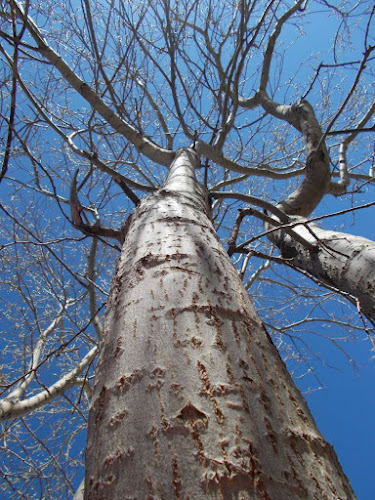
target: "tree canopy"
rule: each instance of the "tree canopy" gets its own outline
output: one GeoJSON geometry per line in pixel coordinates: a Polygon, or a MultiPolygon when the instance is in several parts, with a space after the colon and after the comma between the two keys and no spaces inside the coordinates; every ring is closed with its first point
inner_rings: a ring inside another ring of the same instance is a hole
{"type": "Polygon", "coordinates": [[[373,214],[374,164],[374,7],[372,2],[283,1],[139,0],[0,1],[1,70],[0,115],[2,133],[1,208],[2,353],[1,357],[3,488],[11,498],[64,498],[73,493],[82,476],[87,411],[92,389],[97,344],[110,285],[128,221],[138,201],[162,186],[178,148],[192,147],[202,158],[197,178],[209,189],[213,222],[282,357],[297,379],[306,374],[299,385],[305,390],[319,388],[319,363],[331,364],[330,357],[317,354],[333,346],[347,356],[345,340],[368,338],[370,356],[375,317],[374,274],[375,243],[359,238],[354,224],[361,213],[373,214]]]}

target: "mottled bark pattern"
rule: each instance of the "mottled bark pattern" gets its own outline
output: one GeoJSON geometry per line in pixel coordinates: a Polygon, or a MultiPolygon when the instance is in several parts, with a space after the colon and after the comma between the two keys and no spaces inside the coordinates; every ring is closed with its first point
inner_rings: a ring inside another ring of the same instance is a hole
{"type": "Polygon", "coordinates": [[[271,240],[278,245],[283,255],[292,259],[295,266],[308,272],[323,282],[341,291],[346,292],[357,299],[361,310],[370,318],[375,319],[375,243],[365,238],[336,231],[325,230],[314,224],[308,222],[304,219],[299,219],[305,224],[297,225],[294,229],[295,233],[302,237],[308,242],[314,245],[317,250],[312,252],[292,239],[289,235],[281,231],[276,231],[271,234],[271,240]]]}
{"type": "Polygon", "coordinates": [[[85,499],[137,500],[152,499],[168,500],[237,499],[350,499],[354,496],[332,448],[321,436],[299,391],[295,386],[253,307],[207,215],[205,193],[195,180],[194,171],[199,161],[192,150],[184,150],[179,153],[171,168],[165,187],[142,202],[135,212],[128,231],[109,299],[105,322],[105,331],[98,363],[94,395],[89,420],[85,493],[85,499]]]}

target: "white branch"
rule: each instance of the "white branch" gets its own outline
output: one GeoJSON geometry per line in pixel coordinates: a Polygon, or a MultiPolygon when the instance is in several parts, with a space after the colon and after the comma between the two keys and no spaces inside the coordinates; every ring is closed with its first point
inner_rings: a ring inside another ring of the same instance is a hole
{"type": "Polygon", "coordinates": [[[30,384],[35,378],[35,371],[39,363],[40,357],[43,351],[47,338],[53,333],[55,329],[59,324],[62,319],[65,312],[69,306],[73,305],[75,301],[69,300],[63,304],[58,312],[56,317],[50,324],[46,329],[41,332],[35,348],[33,350],[32,359],[29,370],[27,374],[22,381],[19,386],[14,389],[6,398],[15,401],[21,399],[24,395],[27,388],[30,384]]]}
{"type": "Polygon", "coordinates": [[[7,399],[0,402],[0,421],[18,417],[29,413],[37,409],[63,393],[75,384],[77,378],[81,373],[92,361],[96,355],[98,349],[95,345],[73,370],[65,375],[52,385],[45,390],[23,401],[13,402],[7,399]]]}
{"type": "MultiPolygon", "coordinates": [[[[340,143],[339,152],[339,172],[340,180],[336,183],[331,182],[329,193],[336,195],[345,193],[346,189],[349,185],[351,176],[348,171],[347,164],[347,149],[349,144],[353,141],[360,131],[366,124],[375,112],[375,99],[374,101],[369,109],[357,125],[355,130],[349,135],[340,143]]],[[[372,176],[370,170],[370,178],[372,176]]]]}

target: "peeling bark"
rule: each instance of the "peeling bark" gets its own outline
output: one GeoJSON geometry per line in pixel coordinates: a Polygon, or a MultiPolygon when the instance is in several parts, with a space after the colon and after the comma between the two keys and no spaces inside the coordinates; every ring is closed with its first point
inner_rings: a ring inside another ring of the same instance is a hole
{"type": "Polygon", "coordinates": [[[261,322],[207,215],[206,192],[195,180],[194,171],[200,161],[192,150],[182,150],[173,163],[165,187],[141,202],[132,217],[109,298],[96,373],[96,382],[89,420],[86,462],[85,499],[278,499],[351,499],[355,497],[331,447],[318,431],[304,399],[294,384],[261,322]]]}

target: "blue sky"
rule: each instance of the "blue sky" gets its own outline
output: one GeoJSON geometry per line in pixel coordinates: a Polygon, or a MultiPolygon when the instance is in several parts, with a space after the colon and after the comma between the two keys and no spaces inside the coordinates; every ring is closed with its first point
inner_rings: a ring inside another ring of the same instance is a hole
{"type": "Polygon", "coordinates": [[[334,447],[344,471],[349,478],[358,500],[373,500],[375,496],[375,435],[374,431],[375,411],[375,391],[374,387],[375,373],[375,365],[373,361],[368,362],[369,348],[369,342],[363,342],[356,345],[357,356],[362,362],[357,373],[348,365],[342,372],[335,372],[326,377],[326,387],[322,390],[314,392],[306,396],[310,408],[323,435],[334,447]]]}
{"type": "MultiPolygon", "coordinates": [[[[374,378],[375,374],[375,363],[372,359],[371,345],[364,332],[358,341],[349,342],[346,346],[348,352],[356,362],[356,368],[351,364],[336,350],[330,350],[326,345],[315,343],[317,349],[332,364],[338,366],[338,371],[327,367],[319,367],[319,377],[325,387],[305,395],[313,414],[322,433],[334,446],[344,470],[350,479],[359,500],[373,500],[375,496],[375,476],[374,472],[375,456],[375,433],[373,429],[375,418],[374,378]]],[[[306,65],[300,70],[312,75],[320,60],[332,61],[331,47],[333,35],[336,29],[337,22],[326,16],[321,16],[318,11],[313,15],[311,24],[305,27],[307,37],[299,40],[290,50],[285,67],[285,76],[298,71],[302,62],[306,65]],[[312,58],[307,59],[312,47],[317,47],[312,58]]],[[[356,226],[350,227],[351,215],[347,216],[348,225],[345,230],[375,239],[375,232],[373,222],[375,218],[375,207],[356,214],[356,226]]],[[[346,198],[343,202],[330,197],[319,212],[326,213],[350,206],[351,198],[346,198]]],[[[331,104],[336,107],[341,95],[338,91],[332,94],[331,104]]],[[[276,91],[276,97],[288,103],[288,92],[280,96],[276,91]]],[[[362,50],[361,39],[354,40],[359,52],[362,50]]],[[[336,219],[329,219],[326,228],[337,223],[336,219]]],[[[312,99],[317,99],[318,92],[310,94],[312,99]]],[[[355,309],[348,303],[348,309],[356,313],[355,309]]],[[[368,192],[363,195],[368,197],[368,192]]],[[[354,204],[359,204],[355,199],[354,204]]]]}

